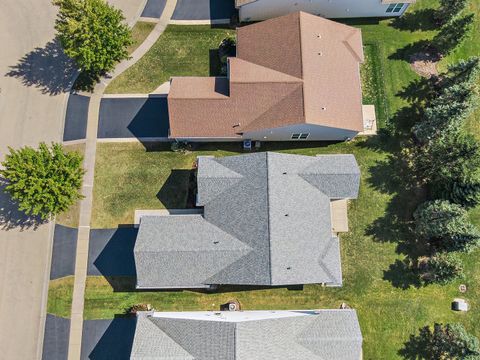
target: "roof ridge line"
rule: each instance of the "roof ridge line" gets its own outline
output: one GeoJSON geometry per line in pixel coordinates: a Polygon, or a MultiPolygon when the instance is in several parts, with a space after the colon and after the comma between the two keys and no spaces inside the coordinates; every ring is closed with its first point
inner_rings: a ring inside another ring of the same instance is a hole
{"type": "Polygon", "coordinates": [[[300,60],[301,64],[300,68],[302,73],[301,75],[302,79],[302,99],[303,115],[305,120],[305,124],[308,124],[306,110],[306,100],[304,88],[304,79],[303,81],[304,72],[303,65],[304,67],[302,48],[302,33],[301,22],[301,18],[302,16],[300,11],[298,16],[299,18],[299,38],[300,56],[300,60]]]}
{"type": "Polygon", "coordinates": [[[260,81],[262,82],[256,81],[244,81],[246,82],[232,80],[232,77],[228,78],[229,82],[232,83],[280,83],[303,82],[303,78],[295,76],[280,70],[275,69],[267,65],[262,65],[252,61],[247,60],[237,57],[230,57],[236,61],[237,61],[249,64],[255,66],[253,67],[258,67],[274,73],[278,73],[287,78],[291,78],[296,81],[260,81]]]}
{"type": "Polygon", "coordinates": [[[269,154],[268,150],[265,154],[266,170],[266,176],[267,198],[267,203],[268,219],[267,224],[268,242],[269,262],[268,267],[269,271],[270,283],[271,285],[273,283],[272,274],[272,259],[271,238],[271,234],[270,230],[271,228],[270,224],[271,220],[270,203],[270,188],[269,184],[270,180],[269,168],[269,164],[268,157],[269,159],[269,154]]]}
{"type": "MultiPolygon", "coordinates": [[[[341,284],[342,280],[343,279],[338,279],[334,276],[330,270],[325,264],[323,260],[333,245],[333,239],[337,239],[338,243],[340,239],[336,236],[332,236],[331,239],[325,247],[318,260],[319,265],[332,280],[336,281],[341,284]]],[[[340,261],[340,265],[341,267],[341,263],[340,261]]]]}
{"type": "MultiPolygon", "coordinates": [[[[257,122],[259,118],[277,106],[285,100],[288,99],[291,94],[298,89],[301,88],[302,91],[303,115],[305,121],[305,102],[303,98],[303,81],[300,83],[288,83],[291,84],[297,84],[297,86],[289,92],[285,96],[278,98],[278,100],[269,107],[244,127],[240,127],[240,130],[244,133],[246,128],[247,130],[245,131],[249,131],[248,128],[253,124],[257,122]]],[[[284,125],[286,126],[293,125],[291,124],[287,124],[289,125],[284,125]]]]}
{"type": "Polygon", "coordinates": [[[350,41],[357,33],[357,30],[359,29],[354,29],[351,33],[346,36],[342,42],[346,47],[347,49],[360,64],[362,61],[362,60],[353,47],[351,46],[350,41]]]}
{"type": "MultiPolygon", "coordinates": [[[[194,358],[196,357],[177,341],[169,334],[157,324],[153,321],[150,320],[153,325],[155,326],[170,339],[175,343],[188,354],[194,358]]],[[[185,319],[175,319],[178,320],[187,320],[185,319]]],[[[167,318],[162,318],[165,319],[169,319],[167,318]]]]}

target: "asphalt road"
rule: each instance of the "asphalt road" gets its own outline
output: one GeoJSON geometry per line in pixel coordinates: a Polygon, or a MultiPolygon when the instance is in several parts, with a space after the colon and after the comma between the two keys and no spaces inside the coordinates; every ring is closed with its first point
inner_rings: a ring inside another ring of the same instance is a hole
{"type": "MultiPolygon", "coordinates": [[[[17,147],[28,145],[36,146],[40,141],[62,141],[64,115],[67,96],[75,71],[71,63],[64,55],[55,41],[53,28],[56,11],[50,0],[0,0],[0,41],[2,45],[0,56],[0,162],[4,157],[8,146],[17,147]]],[[[46,306],[46,293],[48,284],[52,233],[51,224],[42,224],[36,228],[16,211],[16,206],[4,193],[0,186],[0,346],[2,359],[37,359],[41,358],[46,306]]],[[[145,0],[112,0],[113,3],[126,11],[127,21],[133,21],[141,12],[145,0]]]]}

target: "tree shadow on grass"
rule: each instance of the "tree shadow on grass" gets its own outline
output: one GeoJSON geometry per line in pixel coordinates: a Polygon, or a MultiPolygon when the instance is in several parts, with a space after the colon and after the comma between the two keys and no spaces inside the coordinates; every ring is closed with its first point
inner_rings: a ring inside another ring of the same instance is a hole
{"type": "Polygon", "coordinates": [[[400,17],[395,18],[391,23],[390,26],[396,29],[406,31],[426,31],[438,29],[439,25],[435,21],[434,17],[436,10],[429,8],[427,9],[423,9],[412,12],[408,12],[400,17]]]}
{"type": "Polygon", "coordinates": [[[0,229],[4,230],[21,229],[19,230],[37,229],[39,226],[48,222],[47,220],[43,220],[37,216],[30,216],[19,210],[17,202],[13,200],[5,189],[7,184],[4,179],[0,178],[0,229]]]}
{"type": "Polygon", "coordinates": [[[17,65],[11,66],[9,72],[4,75],[20,79],[25,86],[33,86],[39,89],[43,94],[56,95],[70,91],[74,78],[78,71],[74,61],[67,57],[64,53],[59,41],[55,39],[46,44],[44,48],[38,47],[21,58],[17,65]]]}
{"type": "Polygon", "coordinates": [[[391,282],[394,287],[399,288],[405,290],[411,287],[420,288],[422,284],[418,276],[412,268],[412,267],[408,258],[402,261],[397,259],[394,263],[389,266],[388,270],[384,270],[383,275],[383,279],[391,282]]]}
{"type": "Polygon", "coordinates": [[[440,61],[441,57],[436,50],[432,48],[432,40],[420,40],[413,43],[407,45],[399,49],[388,57],[388,59],[393,60],[402,60],[411,63],[413,55],[420,53],[432,53],[430,60],[433,61],[440,61]]]}
{"type": "MultiPolygon", "coordinates": [[[[404,347],[397,352],[403,359],[408,360],[425,359],[429,359],[431,355],[428,351],[428,347],[429,343],[428,338],[430,337],[423,336],[419,336],[411,335],[408,341],[404,343],[404,347]]],[[[420,329],[420,333],[425,333],[423,334],[429,333],[428,326],[420,329]]]]}
{"type": "Polygon", "coordinates": [[[384,280],[390,281],[393,286],[403,289],[407,289],[412,286],[416,287],[423,286],[416,270],[417,258],[430,254],[430,249],[427,244],[418,239],[413,230],[413,213],[419,204],[427,199],[427,193],[421,181],[415,174],[411,154],[415,146],[412,140],[411,127],[421,119],[424,106],[434,97],[436,81],[427,79],[419,79],[413,81],[396,95],[410,103],[399,109],[391,118],[386,131],[382,135],[383,140],[375,142],[370,140],[360,145],[376,149],[383,144],[383,150],[390,153],[386,159],[379,161],[370,168],[370,175],[367,180],[374,189],[380,192],[391,196],[384,213],[367,227],[366,234],[373,237],[374,241],[396,243],[396,253],[405,256],[404,260],[398,259],[385,270],[383,276],[384,280]]]}

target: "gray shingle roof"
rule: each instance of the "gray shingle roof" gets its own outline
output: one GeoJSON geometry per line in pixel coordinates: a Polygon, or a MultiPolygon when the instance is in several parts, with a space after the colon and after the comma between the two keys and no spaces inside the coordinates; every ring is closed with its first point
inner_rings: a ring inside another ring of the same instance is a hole
{"type": "Polygon", "coordinates": [[[358,166],[353,155],[330,155],[314,157],[266,152],[220,158],[200,157],[197,176],[199,205],[204,206],[204,216],[183,216],[149,217],[142,218],[135,248],[138,287],[198,287],[217,284],[260,285],[282,285],[316,283],[341,284],[341,268],[338,238],[332,236],[330,199],[355,198],[358,194],[360,174],[358,166]]]}
{"type": "Polygon", "coordinates": [[[169,359],[224,360],[288,359],[293,360],[315,359],[322,360],[360,360],[362,344],[362,337],[355,310],[321,310],[319,311],[280,311],[269,318],[255,318],[255,312],[244,312],[253,319],[240,321],[211,319],[176,318],[158,312],[149,317],[143,314],[138,317],[132,350],[131,359],[152,359],[165,360],[169,359]]]}

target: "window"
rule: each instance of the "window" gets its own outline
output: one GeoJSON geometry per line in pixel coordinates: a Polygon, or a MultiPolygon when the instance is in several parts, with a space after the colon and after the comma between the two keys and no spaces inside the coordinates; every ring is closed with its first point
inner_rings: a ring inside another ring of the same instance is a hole
{"type": "Polygon", "coordinates": [[[386,13],[396,13],[400,12],[404,5],[404,3],[391,3],[393,4],[389,4],[388,9],[387,7],[386,13]]]}
{"type": "Polygon", "coordinates": [[[292,133],[291,139],[302,139],[304,140],[308,138],[309,137],[309,133],[294,133],[293,135],[292,133]]]}

